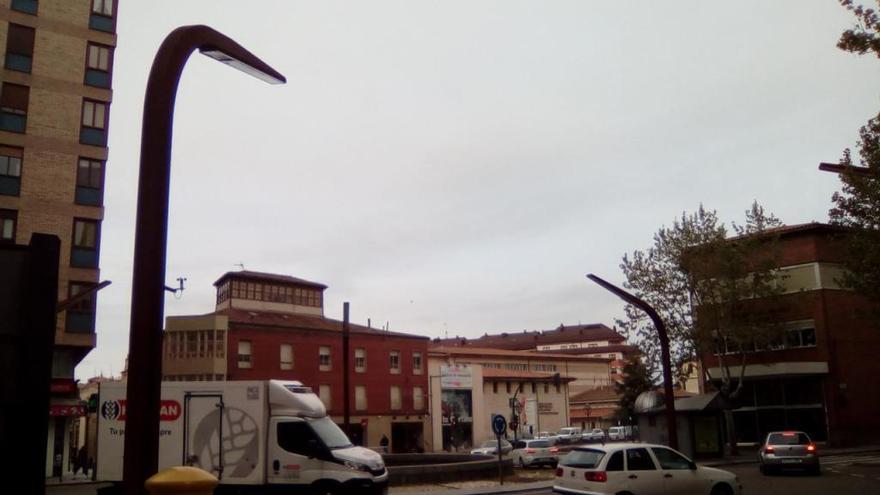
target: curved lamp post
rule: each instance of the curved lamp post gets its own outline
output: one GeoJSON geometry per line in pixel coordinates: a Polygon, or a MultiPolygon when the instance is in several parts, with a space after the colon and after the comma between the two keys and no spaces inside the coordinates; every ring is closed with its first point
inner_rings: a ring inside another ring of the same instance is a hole
{"type": "Polygon", "coordinates": [[[228,37],[206,26],[195,25],[178,28],[167,36],[155,56],[147,84],[144,107],[136,224],[131,314],[123,477],[125,493],[129,495],[143,494],[145,481],[158,470],[159,415],[161,387],[162,335],[164,304],[170,169],[173,117],[177,87],[185,62],[195,50],[270,83],[285,83],[286,78],[228,37]]]}
{"type": "Polygon", "coordinates": [[[652,320],[657,330],[660,342],[663,373],[667,431],[669,438],[669,445],[674,449],[678,450],[677,425],[675,411],[670,360],[669,342],[665,325],[656,311],[643,300],[606,281],[592,274],[588,274],[587,278],[613,293],[625,301],[643,310],[652,320]]]}

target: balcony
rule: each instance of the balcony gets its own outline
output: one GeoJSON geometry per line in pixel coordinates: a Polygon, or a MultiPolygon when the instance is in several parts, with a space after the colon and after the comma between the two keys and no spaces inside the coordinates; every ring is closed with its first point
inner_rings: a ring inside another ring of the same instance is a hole
{"type": "Polygon", "coordinates": [[[76,311],[68,310],[66,316],[65,327],[65,331],[69,333],[95,333],[95,312],[90,312],[76,311]]]}
{"type": "Polygon", "coordinates": [[[20,195],[20,177],[0,176],[0,195],[16,196],[20,195]]]}
{"type": "Polygon", "coordinates": [[[10,131],[11,132],[24,133],[26,128],[26,114],[13,113],[5,110],[0,110],[0,130],[10,131]]]}
{"type": "Polygon", "coordinates": [[[33,15],[37,15],[38,5],[38,0],[12,0],[10,8],[17,11],[33,15]]]}
{"type": "Polygon", "coordinates": [[[71,266],[75,267],[90,268],[97,268],[98,264],[98,255],[96,250],[91,249],[73,248],[71,255],[71,266]]]}
{"type": "Polygon", "coordinates": [[[112,33],[114,32],[114,23],[113,18],[100,15],[94,13],[90,15],[89,26],[92,29],[112,33]]]}
{"type": "MultiPolygon", "coordinates": [[[[101,190],[89,187],[77,186],[75,193],[75,203],[83,205],[97,206],[101,206],[102,204],[101,190]]],[[[2,194],[2,181],[0,181],[0,194],[2,194]]]]}
{"type": "Polygon", "coordinates": [[[13,53],[7,53],[5,57],[5,63],[4,68],[21,72],[30,73],[32,69],[32,57],[13,53]]]}
{"type": "Polygon", "coordinates": [[[105,88],[110,88],[110,76],[108,72],[92,69],[87,69],[85,76],[85,84],[91,86],[105,88]]]}
{"type": "Polygon", "coordinates": [[[107,142],[107,132],[103,129],[87,127],[82,127],[80,134],[80,143],[96,146],[105,147],[107,142]]]}

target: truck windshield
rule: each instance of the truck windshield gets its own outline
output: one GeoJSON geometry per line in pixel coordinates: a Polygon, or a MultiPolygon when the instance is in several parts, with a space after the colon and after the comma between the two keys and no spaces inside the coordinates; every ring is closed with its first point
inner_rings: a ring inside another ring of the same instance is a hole
{"type": "Polygon", "coordinates": [[[309,421],[309,425],[317,435],[329,449],[336,449],[350,447],[353,445],[345,434],[329,417],[325,417],[309,421]]]}

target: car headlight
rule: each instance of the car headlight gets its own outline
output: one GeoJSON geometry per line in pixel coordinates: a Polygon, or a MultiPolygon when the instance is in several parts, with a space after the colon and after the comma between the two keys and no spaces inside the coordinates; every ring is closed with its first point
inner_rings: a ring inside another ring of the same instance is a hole
{"type": "Polygon", "coordinates": [[[369,471],[369,467],[367,465],[358,463],[356,462],[346,460],[344,463],[345,467],[349,468],[350,469],[361,471],[369,471]]]}

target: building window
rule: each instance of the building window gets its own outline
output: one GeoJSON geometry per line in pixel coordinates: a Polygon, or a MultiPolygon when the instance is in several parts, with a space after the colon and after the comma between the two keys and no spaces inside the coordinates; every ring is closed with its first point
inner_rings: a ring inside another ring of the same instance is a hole
{"type": "Polygon", "coordinates": [[[15,239],[17,219],[17,210],[0,209],[0,243],[14,243],[15,239]]]}
{"type": "Polygon", "coordinates": [[[27,73],[31,73],[34,46],[35,32],[34,28],[19,25],[10,23],[8,28],[5,61],[4,68],[11,70],[18,71],[27,73]]]}
{"type": "Polygon", "coordinates": [[[535,394],[537,391],[537,384],[534,382],[531,383],[531,388],[532,394],[535,394]]]}
{"type": "Polygon", "coordinates": [[[506,393],[509,394],[511,393],[511,382],[505,382],[506,388],[506,393]]]}
{"type": "Polygon", "coordinates": [[[355,387],[355,410],[367,410],[367,403],[366,386],[359,385],[355,387]]]}
{"type": "Polygon", "coordinates": [[[331,361],[330,346],[320,346],[319,351],[319,371],[331,371],[331,361]]]}
{"type": "Polygon", "coordinates": [[[422,411],[424,408],[424,394],[422,386],[413,386],[413,409],[416,411],[422,411]]]}
{"type": "MultiPolygon", "coordinates": [[[[71,333],[95,333],[95,327],[96,292],[92,291],[81,299],[73,303],[66,311],[65,326],[65,331],[71,333]]],[[[68,288],[68,297],[73,297],[91,288],[96,284],[88,282],[70,282],[68,288]]]]}
{"type": "Polygon", "coordinates": [[[114,0],[92,0],[92,5],[89,26],[92,29],[108,32],[115,32],[114,11],[114,0]]]}
{"type": "Polygon", "coordinates": [[[198,331],[186,331],[185,334],[185,357],[190,358],[195,358],[197,354],[198,340],[198,331]]]}
{"type": "Polygon", "coordinates": [[[422,375],[422,354],[419,352],[413,352],[413,375],[422,375]]]}
{"type": "Polygon", "coordinates": [[[786,331],[786,348],[791,348],[816,347],[816,340],[815,329],[811,327],[806,328],[790,329],[786,331]]]}
{"type": "Polygon", "coordinates": [[[87,47],[86,65],[84,84],[97,87],[108,88],[111,86],[111,81],[112,47],[104,45],[89,43],[87,47]]]}
{"type": "Polygon", "coordinates": [[[26,124],[29,98],[29,87],[4,82],[0,91],[0,130],[4,130],[13,132],[24,133],[26,128],[26,124]]]}
{"type": "Polygon", "coordinates": [[[99,223],[95,220],[83,219],[74,219],[74,225],[70,266],[81,267],[94,268],[98,266],[99,223]]]}
{"type": "Polygon", "coordinates": [[[390,372],[393,374],[400,374],[400,351],[392,350],[394,351],[390,351],[389,358],[390,372]]]}
{"type": "Polygon", "coordinates": [[[238,368],[243,369],[248,369],[252,368],[253,363],[252,356],[252,346],[250,341],[244,340],[238,341],[238,368]]]}
{"type": "Polygon", "coordinates": [[[291,344],[282,344],[280,347],[280,370],[292,370],[294,361],[293,358],[293,348],[291,344]]]}
{"type": "Polygon", "coordinates": [[[107,104],[99,101],[84,99],[83,101],[80,140],[81,143],[97,146],[106,146],[107,140],[106,126],[107,122],[107,104]]]}
{"type": "Polygon", "coordinates": [[[361,348],[355,348],[355,372],[362,373],[366,371],[366,353],[365,349],[361,348]]]}
{"type": "Polygon", "coordinates": [[[103,178],[104,162],[87,158],[81,158],[78,160],[76,190],[75,193],[75,203],[80,204],[98,206],[102,205],[103,178]]]}
{"type": "Polygon", "coordinates": [[[17,11],[22,12],[27,14],[36,15],[38,10],[38,0],[12,0],[10,8],[17,11]]]}
{"type": "Polygon", "coordinates": [[[220,358],[225,358],[225,333],[222,331],[217,331],[215,337],[215,357],[220,358]]]}
{"type": "Polygon", "coordinates": [[[18,196],[20,193],[20,183],[23,152],[21,148],[16,148],[0,146],[0,195],[18,196]]]}
{"type": "Polygon", "coordinates": [[[390,386],[390,406],[391,410],[398,410],[402,408],[401,399],[401,390],[399,386],[390,386]]]}
{"type": "Polygon", "coordinates": [[[319,385],[319,397],[322,402],[327,410],[330,410],[332,407],[332,398],[331,389],[330,385],[319,385]]]}

